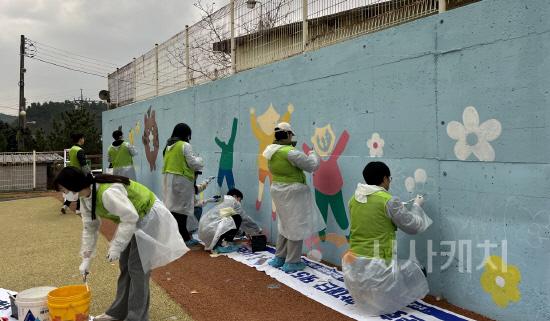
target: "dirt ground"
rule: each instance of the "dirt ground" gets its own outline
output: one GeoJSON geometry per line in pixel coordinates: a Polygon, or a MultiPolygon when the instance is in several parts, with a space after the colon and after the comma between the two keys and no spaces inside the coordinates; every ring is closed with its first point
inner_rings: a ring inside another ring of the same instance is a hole
{"type": "MultiPolygon", "coordinates": [[[[327,320],[342,321],[351,319],[319,303],[310,299],[261,272],[223,256],[211,257],[201,247],[197,247],[178,260],[153,272],[153,279],[165,292],[175,302],[196,321],[211,320],[281,320],[327,320]]],[[[452,305],[445,301],[437,301],[432,297],[428,296],[425,301],[432,304],[480,321],[494,321],[487,318],[452,305]]],[[[117,226],[109,221],[104,220],[100,231],[110,240],[117,226]]],[[[36,193],[24,195],[9,195],[10,199],[37,196],[36,193]]],[[[50,193],[46,195],[61,199],[60,193],[50,193]]],[[[0,201],[3,199],[0,193],[0,201]]],[[[153,321],[160,320],[152,318],[153,321]]]]}
{"type": "MultiPolygon", "coordinates": [[[[216,320],[256,320],[275,321],[316,320],[349,321],[353,320],[317,302],[286,286],[265,274],[245,265],[223,256],[212,257],[199,246],[194,248],[180,259],[164,267],[157,269],[153,272],[153,279],[157,283],[197,321],[216,320]]],[[[488,318],[455,306],[443,300],[437,301],[433,296],[427,296],[424,300],[429,303],[479,321],[495,321],[488,318]]],[[[102,226],[101,232],[109,239],[113,236],[116,227],[114,223],[109,222],[102,226]]]]}

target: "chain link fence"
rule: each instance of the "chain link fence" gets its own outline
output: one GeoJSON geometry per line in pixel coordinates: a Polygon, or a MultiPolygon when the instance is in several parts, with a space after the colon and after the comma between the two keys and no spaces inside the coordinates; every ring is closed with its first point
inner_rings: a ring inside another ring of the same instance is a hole
{"type": "Polygon", "coordinates": [[[57,167],[62,168],[63,164],[63,159],[62,152],[13,152],[11,153],[0,153],[0,192],[28,191],[29,190],[46,190],[57,167]]]}
{"type": "Polygon", "coordinates": [[[183,89],[188,87],[226,77],[234,73],[267,64],[296,55],[309,50],[313,50],[355,37],[481,0],[265,0],[261,1],[245,0],[231,0],[229,4],[214,12],[203,9],[203,19],[174,36],[108,76],[108,84],[112,106],[116,107],[183,89]]]}

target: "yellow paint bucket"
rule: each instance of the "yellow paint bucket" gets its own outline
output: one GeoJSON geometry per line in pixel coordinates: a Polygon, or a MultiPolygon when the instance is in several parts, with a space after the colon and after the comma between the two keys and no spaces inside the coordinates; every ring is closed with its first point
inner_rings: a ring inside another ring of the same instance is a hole
{"type": "Polygon", "coordinates": [[[49,310],[51,321],[72,321],[89,320],[89,310],[91,297],[91,293],[86,285],[71,285],[69,286],[65,286],[49,292],[47,305],[49,310]]]}

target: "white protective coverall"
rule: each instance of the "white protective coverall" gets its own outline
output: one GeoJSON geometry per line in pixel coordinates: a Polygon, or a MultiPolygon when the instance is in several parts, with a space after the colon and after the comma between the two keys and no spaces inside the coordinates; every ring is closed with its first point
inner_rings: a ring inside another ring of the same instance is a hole
{"type": "MultiPolygon", "coordinates": [[[[327,227],[315,204],[311,190],[306,184],[298,183],[285,183],[273,182],[271,188],[271,196],[277,208],[278,224],[278,233],[287,239],[293,241],[301,241],[327,227]]],[[[312,173],[320,166],[320,158],[312,151],[308,156],[295,148],[288,153],[288,161],[293,165],[307,172],[312,173]]],[[[276,151],[287,145],[271,144],[263,151],[263,156],[269,161],[276,151]]]]}
{"type": "MultiPolygon", "coordinates": [[[[358,307],[368,315],[374,316],[383,314],[392,313],[419,299],[425,297],[429,291],[427,280],[422,271],[419,263],[414,261],[397,259],[397,254],[394,248],[393,257],[389,266],[384,259],[356,256],[349,250],[342,260],[342,269],[346,286],[358,307]]],[[[398,228],[409,234],[416,234],[424,231],[432,224],[431,220],[419,205],[413,204],[411,209],[407,209],[398,197],[393,197],[387,204],[386,209],[387,215],[398,228]]],[[[383,187],[358,183],[354,198],[361,203],[367,203],[367,196],[379,191],[385,191],[383,187]]]]}
{"type": "MultiPolygon", "coordinates": [[[[110,243],[109,253],[120,253],[125,250],[133,236],[135,235],[142,266],[145,273],[157,267],[163,266],[177,259],[189,251],[179,232],[177,222],[161,201],[157,199],[149,212],[141,219],[134,206],[128,197],[127,191],[123,184],[113,183],[103,194],[102,200],[105,208],[111,214],[120,218],[114,238],[110,243]]],[[[82,198],[82,215],[83,229],[81,251],[81,257],[86,258],[94,257],[101,219],[98,215],[94,221],[91,216],[92,204],[92,199],[91,194],[89,198],[82,198]]]]}
{"type": "Polygon", "coordinates": [[[200,240],[204,242],[205,246],[205,250],[212,250],[221,236],[225,233],[236,228],[235,222],[231,216],[234,215],[239,215],[243,216],[244,212],[239,201],[236,200],[233,196],[225,195],[223,201],[210,210],[202,216],[199,222],[198,236],[200,240]]]}
{"type": "MultiPolygon", "coordinates": [[[[163,187],[164,203],[170,211],[175,213],[193,216],[195,195],[194,181],[184,176],[165,172],[163,180],[163,187]]],[[[188,166],[195,171],[201,171],[205,163],[201,157],[194,154],[190,143],[184,142],[183,154],[188,166]]],[[[167,147],[166,151],[168,151],[176,144],[174,144],[167,147]]]]}
{"type": "MultiPolygon", "coordinates": [[[[112,169],[112,174],[127,177],[132,180],[136,181],[136,174],[135,170],[134,165],[128,165],[130,166],[125,166],[112,169]]],[[[136,156],[138,153],[136,147],[128,142],[124,141],[126,142],[121,143],[124,144],[132,157],[136,156]]],[[[110,148],[119,149],[120,145],[116,146],[112,145],[111,146],[110,148]]],[[[113,162],[108,153],[108,162],[111,163],[113,162]]]]}

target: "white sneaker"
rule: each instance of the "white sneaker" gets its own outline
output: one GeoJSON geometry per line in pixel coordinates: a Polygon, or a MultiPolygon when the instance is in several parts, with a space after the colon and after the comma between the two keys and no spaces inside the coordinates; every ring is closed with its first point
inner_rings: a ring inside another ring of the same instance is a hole
{"type": "Polygon", "coordinates": [[[104,313],[105,314],[102,314],[93,318],[93,321],[119,321],[119,320],[115,318],[104,313]]]}
{"type": "Polygon", "coordinates": [[[75,211],[76,215],[80,215],[79,216],[81,215],[81,211],[79,210],[77,210],[75,211]]]}
{"type": "Polygon", "coordinates": [[[67,211],[68,207],[69,206],[63,205],[61,209],[61,213],[64,214],[66,214],[66,209],[67,211]]]}

